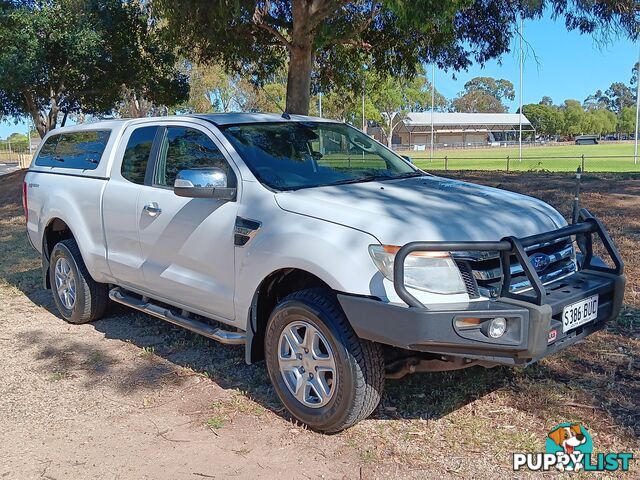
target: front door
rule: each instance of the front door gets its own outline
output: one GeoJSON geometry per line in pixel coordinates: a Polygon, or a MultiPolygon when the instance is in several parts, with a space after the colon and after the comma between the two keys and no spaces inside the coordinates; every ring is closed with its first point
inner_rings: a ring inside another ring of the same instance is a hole
{"type": "Polygon", "coordinates": [[[137,202],[138,214],[138,230],[143,259],[142,268],[146,290],[169,302],[206,313],[219,320],[234,321],[234,248],[233,233],[238,203],[207,198],[186,198],[175,195],[173,185],[178,172],[185,169],[208,167],[219,167],[226,171],[230,182],[236,182],[236,174],[208,131],[200,126],[166,125],[159,134],[157,154],[151,184],[143,187],[137,202]]]}

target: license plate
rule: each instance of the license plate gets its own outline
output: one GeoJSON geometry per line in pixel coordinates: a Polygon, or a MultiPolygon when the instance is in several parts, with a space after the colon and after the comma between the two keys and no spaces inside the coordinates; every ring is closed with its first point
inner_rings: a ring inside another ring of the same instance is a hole
{"type": "Polygon", "coordinates": [[[594,295],[575,303],[565,306],[563,310],[562,320],[563,332],[566,332],[591,321],[596,319],[598,314],[598,295],[594,295]]]}

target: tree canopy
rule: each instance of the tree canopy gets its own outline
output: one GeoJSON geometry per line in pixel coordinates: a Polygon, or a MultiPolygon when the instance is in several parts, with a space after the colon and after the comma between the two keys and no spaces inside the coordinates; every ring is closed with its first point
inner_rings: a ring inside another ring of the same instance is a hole
{"type": "Polygon", "coordinates": [[[142,100],[163,104],[172,104],[186,97],[188,86],[185,77],[175,69],[176,60],[171,48],[156,34],[143,4],[118,0],[16,0],[0,2],[0,115],[22,116],[30,114],[41,137],[56,126],[60,114],[63,122],[70,113],[108,113],[127,91],[133,104],[139,107],[142,100]]]}
{"type": "Polygon", "coordinates": [[[564,18],[567,29],[576,29],[583,33],[620,31],[634,38],[638,37],[634,0],[619,0],[615,2],[587,2],[580,0],[456,0],[381,0],[377,1],[313,0],[152,0],[155,13],[166,21],[166,32],[185,54],[199,60],[220,62],[229,70],[251,78],[257,83],[261,83],[275,72],[284,68],[287,72],[286,110],[291,113],[308,113],[311,94],[319,89],[325,92],[337,87],[354,86],[363,65],[380,77],[388,76],[413,78],[422,63],[436,63],[440,69],[462,70],[475,61],[481,64],[508,51],[520,13],[526,18],[539,18],[548,7],[555,18],[564,18]]]}
{"type": "Polygon", "coordinates": [[[563,132],[563,125],[564,119],[561,111],[557,108],[551,105],[543,104],[528,104],[523,106],[523,113],[530,122],[539,135],[548,136],[558,135],[563,132]]]}
{"type": "Polygon", "coordinates": [[[454,110],[459,112],[480,113],[504,113],[508,111],[507,106],[501,101],[504,99],[512,100],[516,97],[512,82],[504,79],[496,79],[489,77],[476,77],[468,81],[464,86],[464,91],[459,94],[452,102],[452,106],[454,110]]]}
{"type": "MultiPolygon", "coordinates": [[[[592,134],[601,135],[618,132],[630,133],[629,126],[623,122],[631,117],[629,112],[625,117],[617,115],[607,108],[594,108],[585,110],[579,101],[568,99],[560,107],[552,105],[534,104],[523,105],[523,112],[538,134],[547,137],[559,135],[573,136],[583,134],[592,134]]],[[[626,106],[624,110],[633,110],[633,120],[635,123],[635,109],[626,106]]]]}
{"type": "MultiPolygon", "coordinates": [[[[376,78],[369,74],[369,88],[367,94],[370,104],[366,112],[368,119],[378,122],[390,147],[395,129],[408,112],[421,112],[431,108],[431,93],[432,85],[421,75],[410,80],[399,78],[395,78],[389,75],[382,78],[376,78]]],[[[441,110],[445,108],[447,104],[446,99],[436,91],[434,94],[435,108],[441,110]]]]}

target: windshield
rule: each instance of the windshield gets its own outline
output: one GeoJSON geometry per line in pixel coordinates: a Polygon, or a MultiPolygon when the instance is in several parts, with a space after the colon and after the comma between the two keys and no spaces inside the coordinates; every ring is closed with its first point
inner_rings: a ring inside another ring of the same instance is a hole
{"type": "Polygon", "coordinates": [[[316,122],[280,122],[276,123],[258,123],[223,126],[221,130],[257,178],[264,184],[276,190],[287,190],[367,181],[391,179],[422,175],[423,173],[395,154],[382,146],[358,130],[344,124],[316,122]]]}

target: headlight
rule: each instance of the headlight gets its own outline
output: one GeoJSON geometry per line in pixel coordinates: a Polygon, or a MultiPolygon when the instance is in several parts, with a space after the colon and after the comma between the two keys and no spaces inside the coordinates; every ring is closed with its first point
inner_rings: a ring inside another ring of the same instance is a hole
{"type": "MultiPolygon", "coordinates": [[[[466,289],[458,268],[448,252],[414,252],[407,256],[405,261],[404,278],[406,286],[424,291],[441,294],[465,293],[466,289]]],[[[374,263],[380,272],[388,279],[393,281],[393,267],[396,253],[401,247],[386,245],[369,245],[369,253],[374,263]]]]}

